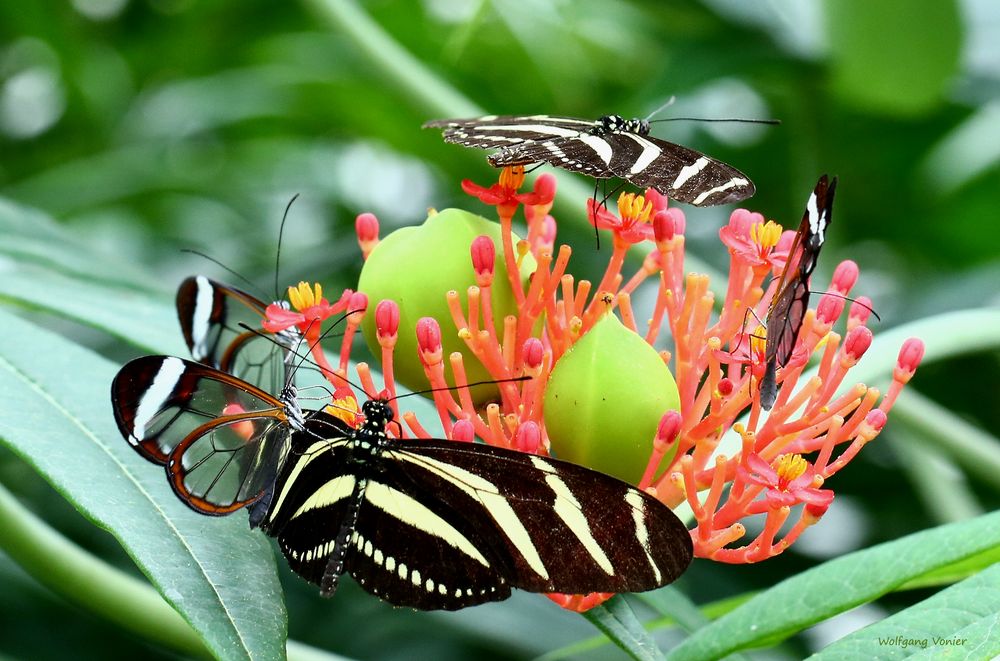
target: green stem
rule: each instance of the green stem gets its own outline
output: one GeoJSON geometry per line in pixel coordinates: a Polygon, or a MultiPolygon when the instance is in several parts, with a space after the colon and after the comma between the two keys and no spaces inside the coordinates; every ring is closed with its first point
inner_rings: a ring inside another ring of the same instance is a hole
{"type": "Polygon", "coordinates": [[[485,114],[482,109],[456,89],[435,74],[403,47],[352,0],[305,0],[317,14],[345,34],[368,59],[369,64],[376,68],[390,86],[417,102],[426,110],[434,115],[465,117],[485,114]]]}
{"type": "Polygon", "coordinates": [[[913,438],[918,444],[935,449],[947,455],[969,472],[1000,491],[1000,439],[970,424],[947,409],[908,386],[893,408],[892,417],[919,431],[913,438]]]}
{"type": "Polygon", "coordinates": [[[7,489],[0,484],[0,537],[0,547],[31,576],[57,594],[147,639],[180,652],[201,657],[211,657],[210,653],[190,626],[151,587],[94,557],[64,537],[24,507],[7,489]]]}
{"type": "Polygon", "coordinates": [[[888,440],[898,455],[906,459],[900,463],[903,472],[908,474],[915,490],[923,502],[925,507],[940,524],[944,524],[975,517],[983,513],[970,489],[964,475],[949,458],[936,448],[922,443],[907,443],[910,439],[923,435],[923,430],[918,426],[912,426],[904,422],[903,426],[910,428],[904,439],[900,434],[890,434],[888,440]]]}
{"type": "MultiPolygon", "coordinates": [[[[148,641],[190,656],[210,658],[210,653],[194,630],[152,587],[88,553],[63,536],[23,506],[4,486],[0,484],[0,549],[37,581],[58,595],[108,620],[148,641]]],[[[287,641],[288,658],[300,661],[330,661],[343,658],[294,641],[287,641]]]]}

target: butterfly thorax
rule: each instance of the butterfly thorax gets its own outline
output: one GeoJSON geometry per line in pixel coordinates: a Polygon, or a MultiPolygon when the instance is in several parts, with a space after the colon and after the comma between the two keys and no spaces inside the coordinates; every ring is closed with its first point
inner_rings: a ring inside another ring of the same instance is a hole
{"type": "Polygon", "coordinates": [[[649,121],[642,119],[635,119],[625,120],[621,115],[607,115],[600,118],[590,133],[600,136],[618,132],[636,133],[640,135],[648,135],[650,128],[649,121]]]}
{"type": "Polygon", "coordinates": [[[364,423],[354,432],[351,446],[353,458],[359,461],[363,461],[370,456],[378,456],[388,442],[388,437],[385,430],[388,423],[392,421],[394,416],[392,409],[386,401],[378,399],[366,401],[362,406],[362,412],[365,417],[364,423]]]}
{"type": "Polygon", "coordinates": [[[294,384],[288,383],[282,390],[279,396],[279,400],[284,405],[284,409],[289,425],[294,429],[300,431],[304,430],[305,420],[304,414],[298,402],[297,389],[294,384]]]}
{"type": "MultiPolygon", "coordinates": [[[[285,364],[291,364],[297,357],[297,349],[303,337],[297,327],[293,326],[274,333],[274,339],[279,345],[288,350],[285,356],[285,364]]],[[[291,310],[289,302],[282,300],[277,300],[273,303],[285,310],[291,310]]]]}

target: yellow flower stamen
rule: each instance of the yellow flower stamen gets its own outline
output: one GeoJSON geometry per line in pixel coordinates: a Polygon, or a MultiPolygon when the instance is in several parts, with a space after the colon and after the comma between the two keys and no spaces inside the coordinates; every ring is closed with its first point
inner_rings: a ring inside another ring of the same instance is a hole
{"type": "Polygon", "coordinates": [[[335,399],[333,403],[324,407],[324,411],[333,416],[342,420],[350,426],[356,426],[358,419],[359,408],[356,399],[352,397],[345,397],[343,398],[335,399]]]}
{"type": "Polygon", "coordinates": [[[322,298],[322,288],[320,284],[316,282],[314,290],[307,282],[302,281],[296,286],[290,286],[288,290],[289,301],[294,309],[301,312],[307,308],[317,304],[322,298]]]}
{"type": "Polygon", "coordinates": [[[499,183],[502,188],[510,190],[519,190],[525,179],[525,169],[523,165],[505,166],[501,171],[499,179],[499,183]]]}
{"type": "Polygon", "coordinates": [[[801,476],[808,469],[808,464],[802,456],[797,454],[782,454],[777,459],[777,466],[775,467],[779,480],[779,484],[786,485],[801,476]]]}
{"type": "Polygon", "coordinates": [[[773,248],[778,242],[781,236],[783,229],[781,225],[769,220],[765,223],[754,223],[750,229],[750,236],[752,241],[762,249],[767,250],[773,248]]]}
{"type": "Polygon", "coordinates": [[[618,200],[618,207],[619,213],[623,221],[636,222],[650,222],[650,218],[652,214],[653,206],[652,201],[648,201],[641,195],[626,192],[621,194],[618,200]]]}
{"type": "Polygon", "coordinates": [[[763,353],[766,349],[766,341],[767,331],[766,326],[760,325],[750,336],[750,348],[751,354],[763,353]]]}

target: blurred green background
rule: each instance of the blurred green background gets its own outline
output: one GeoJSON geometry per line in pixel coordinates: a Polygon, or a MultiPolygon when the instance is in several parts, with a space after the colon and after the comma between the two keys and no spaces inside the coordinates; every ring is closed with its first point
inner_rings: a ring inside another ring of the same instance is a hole
{"type": "MultiPolygon", "coordinates": [[[[676,95],[662,116],[778,118],[782,125],[657,123],[655,135],[706,151],[751,175],[759,192],[745,206],[794,227],[816,176],[826,171],[840,176],[835,223],[817,275],[822,284],[840,259],[855,259],[863,275],[854,293],[871,296],[882,319],[875,333],[952,310],[1000,304],[1000,248],[996,237],[1000,172],[1000,5],[988,0],[868,0],[743,2],[736,0],[610,2],[594,0],[392,1],[76,0],[66,3],[0,2],[0,197],[52,215],[81,244],[108,257],[102,268],[134,273],[167,298],[182,277],[199,271],[228,279],[219,268],[181,248],[201,250],[270,289],[281,210],[297,192],[282,248],[281,280],[321,280],[330,292],[354,285],[361,263],[353,232],[355,214],[373,210],[383,231],[423,220],[427,208],[457,205],[490,215],[458,188],[463,176],[487,185],[495,175],[480,152],[442,143],[438,132],[418,128],[428,119],[486,112],[645,116],[676,95]]],[[[912,387],[929,399],[913,399],[873,445],[830,485],[839,494],[827,517],[788,553],[761,566],[731,567],[700,561],[677,585],[699,603],[764,587],[834,555],[997,507],[997,475],[955,459],[936,445],[963,421],[990,430],[1000,424],[996,350],[954,357],[922,366],[912,387]]],[[[425,614],[393,609],[348,585],[329,602],[286,572],[291,638],[356,658],[530,658],[595,633],[585,621],[532,594],[456,614],[425,614]]],[[[60,599],[0,554],[0,655],[40,659],[170,657],[60,599]]],[[[114,539],[87,522],[26,465],[0,446],[0,480],[33,510],[87,550],[138,575],[114,539]]],[[[795,658],[925,594],[904,592],[824,624],[767,654],[795,658]]],[[[574,245],[573,272],[595,278],[607,254],[595,254],[581,199],[557,208],[561,241],[574,245]]],[[[711,267],[724,268],[728,257],[716,237],[730,210],[687,208],[689,251],[711,267]]],[[[100,331],[26,309],[21,312],[121,362],[141,351],[100,331]]],[[[45,254],[26,257],[0,234],[0,283],[11,270],[45,267],[45,254]]],[[[589,658],[621,655],[607,646],[589,658]]],[[[891,366],[895,354],[867,358],[891,366]]],[[[20,299],[0,285],[2,300],[20,299]]]]}

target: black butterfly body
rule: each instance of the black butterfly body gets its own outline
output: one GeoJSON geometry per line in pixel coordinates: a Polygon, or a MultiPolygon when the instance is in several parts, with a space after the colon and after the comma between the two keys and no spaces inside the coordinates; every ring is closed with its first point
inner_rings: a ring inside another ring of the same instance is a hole
{"type": "Polygon", "coordinates": [[[776,379],[777,368],[784,367],[791,358],[809,301],[809,278],[815,268],[820,250],[825,240],[825,233],[832,216],[832,208],[837,179],[828,180],[827,174],[819,179],[809,200],[768,311],[766,328],[765,371],[760,387],[760,399],[762,408],[769,411],[776,401],[778,390],[776,379]]]}
{"type": "Polygon", "coordinates": [[[596,121],[556,116],[532,115],[528,116],[488,116],[471,119],[436,120],[426,123],[424,127],[442,128],[445,141],[471,147],[500,149],[488,157],[490,164],[499,167],[542,162],[599,179],[622,178],[641,188],[651,187],[675,200],[698,206],[708,206],[738,202],[755,194],[754,184],[739,170],[699,152],[649,135],[650,123],[642,119],[627,120],[617,115],[604,116],[596,121]]]}
{"type": "Polygon", "coordinates": [[[385,400],[370,400],[364,405],[365,423],[357,430],[322,412],[306,421],[306,431],[293,434],[293,448],[278,477],[270,502],[253,504],[253,514],[267,533],[276,537],[292,569],[331,595],[342,572],[350,573],[365,590],[393,604],[421,609],[455,609],[508,597],[512,587],[537,592],[587,593],[644,591],[667,584],[677,578],[692,560],[692,541],[684,525],[665,505],[634,487],[609,476],[570,463],[486,445],[440,440],[402,440],[386,437],[385,428],[393,413],[385,400]]]}

